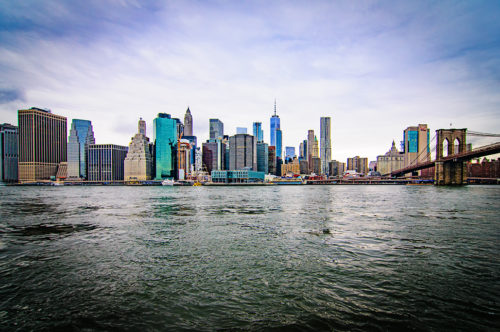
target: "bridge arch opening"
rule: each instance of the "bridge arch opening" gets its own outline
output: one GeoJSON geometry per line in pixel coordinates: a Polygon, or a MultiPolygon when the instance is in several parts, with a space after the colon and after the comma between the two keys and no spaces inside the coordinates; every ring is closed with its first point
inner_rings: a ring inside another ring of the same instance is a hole
{"type": "Polygon", "coordinates": [[[453,154],[457,154],[461,151],[459,150],[460,148],[460,142],[459,138],[455,138],[453,145],[453,154]]]}
{"type": "Polygon", "coordinates": [[[443,140],[442,151],[442,157],[447,157],[448,155],[449,143],[448,138],[446,138],[443,140]]]}

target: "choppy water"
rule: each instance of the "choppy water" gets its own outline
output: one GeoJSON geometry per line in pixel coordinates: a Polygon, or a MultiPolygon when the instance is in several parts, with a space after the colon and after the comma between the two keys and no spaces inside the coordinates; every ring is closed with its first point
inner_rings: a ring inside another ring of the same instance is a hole
{"type": "Polygon", "coordinates": [[[400,186],[283,186],[279,187],[8,187],[0,188],[0,330],[54,329],[65,330],[193,330],[237,329],[266,330],[498,330],[500,326],[500,186],[472,186],[455,188],[400,186]],[[322,234],[327,227],[331,234],[322,234]]]}

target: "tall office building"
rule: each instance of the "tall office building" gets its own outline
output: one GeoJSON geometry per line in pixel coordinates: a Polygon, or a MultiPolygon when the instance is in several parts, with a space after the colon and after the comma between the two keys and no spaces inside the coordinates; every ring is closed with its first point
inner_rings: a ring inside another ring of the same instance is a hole
{"type": "Polygon", "coordinates": [[[90,144],[95,144],[94,134],[91,122],[90,120],[73,119],[72,122],[69,137],[68,136],[67,155],[68,162],[67,165],[67,179],[87,179],[87,149],[90,144]]]}
{"type": "Polygon", "coordinates": [[[191,157],[193,146],[189,140],[185,139],[181,139],[178,141],[177,156],[177,179],[183,180],[192,173],[193,169],[191,162],[191,157]]]}
{"type": "Polygon", "coordinates": [[[277,167],[276,146],[269,146],[268,149],[268,170],[269,174],[276,174],[277,168],[277,167]]]}
{"type": "Polygon", "coordinates": [[[229,170],[235,170],[250,169],[257,172],[257,153],[256,140],[254,136],[246,134],[237,134],[230,137],[229,140],[229,170]]]}
{"type": "Polygon", "coordinates": [[[359,156],[355,156],[355,157],[347,159],[347,170],[354,170],[359,173],[363,174],[367,174],[369,170],[368,165],[368,158],[360,158],[359,156]]]}
{"type": "Polygon", "coordinates": [[[262,142],[264,141],[263,136],[262,123],[260,122],[254,122],[253,125],[253,136],[255,136],[257,140],[257,142],[262,142]]]}
{"type": "Polygon", "coordinates": [[[137,181],[151,180],[152,176],[151,174],[152,166],[152,157],[150,151],[149,139],[146,135],[146,124],[141,118],[138,123],[138,132],[131,140],[126,157],[124,161],[124,181],[139,180],[137,181]]]}
{"type": "Polygon", "coordinates": [[[202,161],[203,165],[206,169],[209,174],[215,170],[225,170],[226,150],[226,144],[222,142],[219,138],[215,140],[210,140],[202,144],[202,161]]]}
{"type": "Polygon", "coordinates": [[[127,147],[111,144],[92,144],[88,146],[88,181],[119,181],[124,180],[124,160],[127,154],[127,147]]]}
{"type": "Polygon", "coordinates": [[[153,138],[155,146],[155,157],[156,179],[159,180],[169,178],[173,178],[175,174],[175,158],[178,136],[178,123],[177,119],[173,119],[169,114],[163,113],[159,113],[157,118],[153,120],[153,138]]]}
{"type": "Polygon", "coordinates": [[[10,183],[18,181],[18,127],[5,123],[0,125],[0,182],[10,182],[10,183]]]}
{"type": "Polygon", "coordinates": [[[335,176],[339,177],[343,176],[343,175],[345,171],[345,163],[334,160],[333,160],[329,162],[329,171],[328,175],[331,176],[335,176]]]}
{"type": "Polygon", "coordinates": [[[405,167],[409,166],[413,164],[428,161],[430,160],[430,131],[426,124],[420,124],[417,126],[411,126],[404,130],[404,163],[405,167]]]}
{"type": "Polygon", "coordinates": [[[282,153],[283,155],[282,148],[282,133],[281,129],[277,129],[276,132],[276,155],[278,158],[282,158],[282,153]]]}
{"type": "Polygon", "coordinates": [[[218,119],[209,119],[209,129],[210,139],[222,139],[224,135],[224,127],[222,122],[218,119]]]}
{"type": "Polygon", "coordinates": [[[314,130],[308,130],[307,141],[307,155],[306,157],[310,167],[311,167],[312,163],[312,161],[311,159],[313,155],[313,149],[315,136],[314,134],[314,130]]]}
{"type": "Polygon", "coordinates": [[[322,174],[329,174],[328,167],[329,169],[329,163],[331,160],[331,117],[320,117],[320,150],[321,166],[322,174]]]}
{"type": "Polygon", "coordinates": [[[285,146],[285,161],[293,160],[295,156],[295,147],[291,147],[287,146],[286,148],[285,146]]]}
{"type": "Polygon", "coordinates": [[[46,110],[37,108],[33,108],[25,110],[18,110],[19,136],[19,158],[18,169],[20,182],[32,182],[40,180],[48,180],[56,176],[59,163],[67,161],[67,121],[66,117],[52,114],[50,110],[46,110]]]}
{"type": "MultiPolygon", "coordinates": [[[[274,115],[271,117],[270,122],[270,145],[272,146],[276,146],[277,148],[277,139],[278,141],[277,135],[277,131],[280,130],[280,119],[278,115],[276,113],[276,101],[275,99],[274,106],[274,115]]],[[[278,153],[278,147],[275,152],[278,153]]]]}
{"type": "Polygon", "coordinates": [[[266,173],[266,175],[269,171],[269,159],[268,144],[263,142],[264,141],[257,141],[257,171],[266,173]]]}
{"type": "Polygon", "coordinates": [[[193,136],[193,121],[190,109],[188,106],[184,119],[184,136],[193,136]]]}

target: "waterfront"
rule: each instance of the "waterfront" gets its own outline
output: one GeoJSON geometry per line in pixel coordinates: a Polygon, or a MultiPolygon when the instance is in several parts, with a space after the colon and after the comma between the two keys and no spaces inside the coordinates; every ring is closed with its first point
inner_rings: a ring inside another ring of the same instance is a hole
{"type": "Polygon", "coordinates": [[[499,214],[500,186],[439,187],[429,186],[361,186],[185,187],[1,187],[0,298],[0,330],[54,329],[140,330],[144,329],[185,330],[241,329],[378,330],[493,330],[499,328],[500,220],[499,214]]]}

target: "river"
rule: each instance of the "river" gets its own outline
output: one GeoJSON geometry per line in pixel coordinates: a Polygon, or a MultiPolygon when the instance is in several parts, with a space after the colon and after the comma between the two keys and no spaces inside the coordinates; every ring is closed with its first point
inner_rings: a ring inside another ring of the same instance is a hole
{"type": "Polygon", "coordinates": [[[328,186],[208,187],[134,187],[112,186],[60,187],[0,187],[0,330],[205,330],[228,329],[261,330],[498,330],[500,325],[500,186],[433,187],[421,186],[332,185],[328,186]]]}

